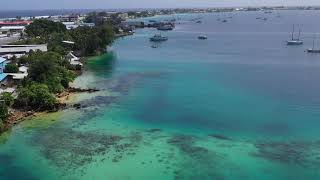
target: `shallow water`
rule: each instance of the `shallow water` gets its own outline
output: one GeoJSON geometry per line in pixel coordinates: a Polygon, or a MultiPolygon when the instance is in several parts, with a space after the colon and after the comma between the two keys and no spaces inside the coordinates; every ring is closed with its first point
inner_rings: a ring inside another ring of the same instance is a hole
{"type": "MultiPolygon", "coordinates": [[[[92,59],[88,66],[88,71],[76,80],[75,85],[83,87],[94,87],[103,90],[95,94],[83,94],[76,98],[84,107],[79,110],[71,109],[23,122],[1,137],[0,154],[0,179],[147,179],[163,180],[214,179],[320,179],[320,156],[319,119],[320,87],[318,81],[320,74],[319,56],[307,54],[303,51],[311,46],[313,33],[319,28],[317,22],[320,17],[320,11],[281,11],[270,14],[251,12],[219,14],[176,15],[179,23],[174,31],[163,33],[169,36],[169,41],[160,44],[154,49],[148,39],[157,31],[152,29],[137,30],[136,35],[117,40],[114,45],[114,53],[92,59]],[[299,47],[286,47],[285,42],[288,38],[293,23],[300,24],[303,29],[304,45],[299,47]],[[200,34],[208,34],[208,40],[202,42],[196,38],[200,34]],[[198,25],[191,20],[201,16],[203,23],[198,25]],[[219,22],[217,18],[228,19],[227,23],[219,22]],[[260,17],[268,17],[268,21],[256,20],[260,17]]],[[[173,17],[155,17],[168,19],[173,17]]]]}

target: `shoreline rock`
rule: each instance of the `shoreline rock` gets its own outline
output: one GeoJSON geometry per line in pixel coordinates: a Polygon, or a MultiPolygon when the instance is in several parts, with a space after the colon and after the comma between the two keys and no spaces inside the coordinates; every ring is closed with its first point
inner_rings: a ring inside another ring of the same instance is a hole
{"type": "Polygon", "coordinates": [[[11,111],[8,118],[4,121],[4,125],[2,129],[0,129],[0,135],[4,132],[5,132],[14,126],[29,118],[34,117],[35,117],[41,114],[57,112],[69,108],[81,109],[82,105],[79,103],[74,104],[69,106],[68,104],[67,106],[67,101],[69,100],[69,96],[78,93],[83,93],[87,92],[88,93],[92,93],[100,91],[101,90],[90,88],[86,89],[70,87],[61,93],[55,95],[56,98],[58,102],[57,102],[51,110],[40,111],[21,108],[17,108],[11,109],[11,111]]]}

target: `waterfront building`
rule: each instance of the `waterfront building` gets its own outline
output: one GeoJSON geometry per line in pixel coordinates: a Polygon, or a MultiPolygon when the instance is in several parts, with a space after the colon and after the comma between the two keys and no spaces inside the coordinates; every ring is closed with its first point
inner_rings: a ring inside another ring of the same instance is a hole
{"type": "Polygon", "coordinates": [[[47,52],[47,44],[41,44],[37,45],[1,45],[0,48],[0,56],[13,56],[20,57],[27,54],[32,50],[33,51],[38,51],[47,52]]]}
{"type": "Polygon", "coordinates": [[[32,23],[32,21],[1,21],[0,23],[0,27],[7,26],[26,26],[32,23]]]}
{"type": "Polygon", "coordinates": [[[0,74],[4,72],[4,69],[7,63],[7,60],[5,58],[1,57],[0,58],[0,74]]]}
{"type": "Polygon", "coordinates": [[[60,22],[77,22],[79,19],[79,15],[65,15],[63,16],[59,16],[58,19],[60,22]]]}
{"type": "Polygon", "coordinates": [[[2,26],[4,27],[0,27],[0,34],[6,34],[19,33],[24,32],[25,28],[25,26],[2,26]]]}
{"type": "Polygon", "coordinates": [[[79,27],[84,27],[82,26],[90,27],[94,27],[95,25],[94,23],[90,23],[74,22],[62,22],[66,27],[68,30],[75,29],[79,27]]]}
{"type": "Polygon", "coordinates": [[[1,86],[8,84],[6,83],[7,81],[7,74],[5,73],[4,72],[5,67],[7,63],[7,60],[4,58],[0,57],[0,78],[1,86]]]}

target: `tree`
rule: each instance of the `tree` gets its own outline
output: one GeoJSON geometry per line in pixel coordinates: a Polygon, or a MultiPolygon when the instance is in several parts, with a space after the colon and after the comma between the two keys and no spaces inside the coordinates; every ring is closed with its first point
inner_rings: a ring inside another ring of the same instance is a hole
{"type": "Polygon", "coordinates": [[[8,107],[12,106],[14,102],[14,98],[11,93],[5,92],[0,95],[0,100],[3,101],[4,101],[5,105],[9,106],[8,107]]]}
{"type": "Polygon", "coordinates": [[[56,102],[56,100],[54,96],[49,90],[48,86],[44,84],[31,83],[31,84],[27,86],[20,89],[19,88],[19,93],[18,97],[15,102],[16,106],[21,107],[27,107],[39,110],[48,110],[53,109],[56,102]]]}
{"type": "Polygon", "coordinates": [[[4,120],[8,117],[9,113],[8,114],[8,109],[7,105],[3,102],[5,101],[1,101],[0,104],[0,124],[2,124],[4,120]]]}
{"type": "Polygon", "coordinates": [[[60,54],[52,52],[37,52],[29,56],[30,68],[29,66],[28,75],[28,79],[32,82],[34,82],[46,84],[50,91],[51,92],[55,93],[63,91],[63,89],[68,87],[69,83],[70,82],[74,80],[75,76],[75,74],[71,71],[66,68],[70,65],[69,62],[61,57],[60,54]]]}
{"type": "Polygon", "coordinates": [[[7,73],[17,73],[19,70],[18,66],[15,64],[7,64],[5,67],[4,72],[7,73]]]}
{"type": "Polygon", "coordinates": [[[28,60],[29,60],[28,56],[23,56],[18,59],[18,64],[19,66],[28,64],[29,63],[28,60]]]}
{"type": "Polygon", "coordinates": [[[113,27],[110,25],[102,25],[104,26],[92,27],[94,28],[86,27],[80,27],[69,32],[71,37],[75,43],[74,50],[76,51],[80,51],[83,55],[87,56],[88,55],[94,55],[100,52],[106,51],[105,50],[107,45],[111,44],[113,42],[114,38],[114,34],[113,27]]]}
{"type": "Polygon", "coordinates": [[[49,39],[49,35],[53,33],[63,33],[67,31],[67,30],[65,25],[61,23],[43,19],[38,19],[34,21],[32,23],[26,27],[26,32],[29,38],[30,37],[41,37],[47,40],[49,39]]]}

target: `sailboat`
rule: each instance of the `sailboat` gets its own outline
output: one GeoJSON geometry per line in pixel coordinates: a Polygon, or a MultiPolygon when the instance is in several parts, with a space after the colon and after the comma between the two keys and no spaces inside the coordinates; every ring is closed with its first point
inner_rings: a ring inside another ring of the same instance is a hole
{"type": "Polygon", "coordinates": [[[299,30],[298,38],[296,40],[294,37],[295,26],[293,24],[293,28],[291,40],[289,40],[287,41],[287,45],[301,45],[304,43],[302,42],[304,41],[300,40],[301,30],[299,30]]]}
{"type": "Polygon", "coordinates": [[[320,49],[315,49],[315,38],[314,36],[313,43],[313,47],[308,49],[307,50],[308,53],[320,53],[320,49]]]}

